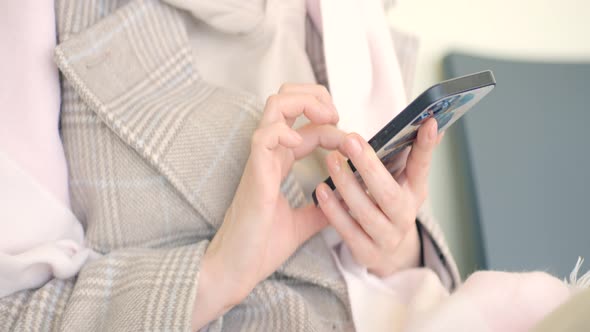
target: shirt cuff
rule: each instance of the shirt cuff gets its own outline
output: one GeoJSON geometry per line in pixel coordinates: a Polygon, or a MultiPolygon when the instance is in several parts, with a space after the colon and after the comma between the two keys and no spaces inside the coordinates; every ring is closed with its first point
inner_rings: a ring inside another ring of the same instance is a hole
{"type": "MultiPolygon", "coordinates": [[[[328,245],[332,250],[334,257],[338,262],[342,271],[353,274],[371,284],[375,287],[384,288],[390,288],[388,281],[388,277],[384,278],[380,278],[368,272],[367,268],[359,264],[352,258],[346,245],[341,239],[334,229],[329,228],[323,231],[323,235],[328,245]]],[[[421,223],[417,220],[416,225],[417,225],[421,246],[421,266],[432,270],[439,278],[442,285],[448,290],[455,288],[455,283],[449,271],[445,257],[441,250],[421,223]]]]}

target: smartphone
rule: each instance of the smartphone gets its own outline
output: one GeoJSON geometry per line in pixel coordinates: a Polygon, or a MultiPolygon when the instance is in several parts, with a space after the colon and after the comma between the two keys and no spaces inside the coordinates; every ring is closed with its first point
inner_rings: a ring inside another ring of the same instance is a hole
{"type": "MultiPolygon", "coordinates": [[[[394,163],[394,157],[412,145],[417,136],[417,130],[429,118],[436,118],[439,133],[445,130],[468,111],[494,88],[496,84],[493,72],[488,70],[444,81],[433,86],[426,90],[413,101],[400,113],[387,124],[372,138],[368,142],[382,162],[392,175],[399,170],[399,163],[394,163]]],[[[323,181],[333,190],[337,190],[330,177],[323,181]]],[[[348,160],[349,165],[359,181],[362,181],[352,162],[348,160]]],[[[318,205],[315,189],[312,195],[314,203],[318,205]]]]}

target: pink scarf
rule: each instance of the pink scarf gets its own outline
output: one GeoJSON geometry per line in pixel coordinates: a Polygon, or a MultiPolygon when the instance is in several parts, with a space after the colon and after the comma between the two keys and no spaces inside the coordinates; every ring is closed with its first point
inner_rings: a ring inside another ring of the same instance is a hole
{"type": "Polygon", "coordinates": [[[381,0],[307,0],[308,13],[317,29],[322,33],[323,38],[325,59],[330,90],[340,115],[339,127],[343,130],[357,132],[366,139],[370,138],[404,108],[407,102],[401,73],[381,0]]]}

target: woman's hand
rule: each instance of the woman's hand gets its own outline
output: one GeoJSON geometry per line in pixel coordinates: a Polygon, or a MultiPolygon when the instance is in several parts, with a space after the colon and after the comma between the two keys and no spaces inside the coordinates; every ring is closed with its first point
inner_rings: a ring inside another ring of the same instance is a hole
{"type": "Polygon", "coordinates": [[[268,98],[263,115],[258,128],[253,135],[250,154],[239,185],[222,225],[212,240],[201,262],[198,290],[193,317],[193,328],[198,329],[244,299],[258,283],[270,275],[303,243],[327,224],[326,218],[318,207],[310,206],[300,209],[292,209],[280,190],[281,183],[290,170],[295,160],[302,158],[318,146],[330,149],[338,148],[345,134],[334,127],[339,118],[327,89],[318,85],[283,85],[278,94],[268,98]],[[312,122],[298,130],[291,129],[296,117],[303,114],[312,122]]]}
{"type": "Polygon", "coordinates": [[[330,175],[342,198],[341,202],[325,183],[321,183],[316,189],[319,204],[330,224],[334,226],[350,249],[355,260],[377,276],[385,277],[400,269],[418,266],[420,257],[420,243],[415,222],[418,210],[427,196],[427,180],[433,150],[443,136],[437,137],[437,122],[431,118],[419,130],[418,136],[407,158],[405,169],[395,179],[389,172],[379,159],[369,144],[357,134],[346,135],[341,148],[356,167],[367,187],[368,193],[355,178],[344,156],[337,151],[330,153],[326,159],[330,175]]]}

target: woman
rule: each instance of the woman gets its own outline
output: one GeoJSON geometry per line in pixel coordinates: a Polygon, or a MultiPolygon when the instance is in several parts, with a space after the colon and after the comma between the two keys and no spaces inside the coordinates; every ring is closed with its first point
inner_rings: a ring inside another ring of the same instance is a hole
{"type": "Polygon", "coordinates": [[[183,15],[170,6],[150,1],[136,1],[124,6],[112,2],[57,2],[58,37],[57,62],[63,74],[61,131],[69,167],[72,209],[85,228],[86,245],[103,256],[88,262],[75,279],[53,279],[39,289],[20,292],[1,299],[2,317],[9,329],[123,330],[136,329],[197,329],[208,324],[209,329],[303,330],[352,330],[353,326],[347,289],[326,243],[315,234],[330,222],[344,237],[356,259],[377,276],[387,276],[398,269],[418,265],[420,255],[419,234],[414,224],[417,210],[425,196],[426,177],[431,152],[436,143],[436,123],[430,122],[421,132],[416,147],[409,158],[405,181],[395,182],[357,135],[345,135],[333,127],[339,117],[325,89],[314,85],[287,85],[262,108],[256,96],[218,88],[204,81],[197,72],[183,24],[183,15]],[[301,205],[305,199],[289,171],[294,160],[307,155],[318,145],[331,149],[341,148],[341,152],[330,154],[328,165],[354,215],[373,217],[354,221],[325,189],[319,186],[320,207],[290,208],[301,205]],[[378,179],[365,174],[377,206],[359,188],[342,162],[345,155],[357,163],[380,174],[378,179]],[[303,113],[312,123],[296,131],[290,129],[296,116],[303,113]],[[394,192],[381,192],[375,181],[387,181],[394,192]],[[388,209],[388,200],[401,201],[399,210],[388,209]]]}
{"type": "MultiPolygon", "coordinates": [[[[306,81],[305,74],[316,73],[310,80],[324,81],[321,64],[301,67],[280,59],[288,54],[304,56],[302,35],[294,36],[295,44],[288,44],[284,31],[268,29],[269,19],[279,18],[303,31],[302,2],[269,2],[267,7],[250,6],[249,2],[217,7],[204,2],[169,1],[201,19],[196,24],[188,15],[157,1],[134,1],[124,6],[114,2],[75,2],[66,0],[57,2],[58,45],[55,59],[63,74],[62,89],[61,130],[69,172],[72,210],[85,227],[85,245],[98,253],[72,278],[89,251],[75,246],[57,247],[63,255],[53,256],[53,264],[32,264],[35,283],[19,283],[18,274],[0,301],[2,328],[9,330],[207,330],[376,330],[368,327],[374,317],[386,318],[374,324],[382,329],[433,330],[441,329],[526,330],[570,294],[562,282],[545,274],[478,273],[449,298],[448,290],[458,282],[454,265],[429,218],[417,210],[426,196],[426,180],[432,150],[438,141],[435,121],[425,123],[408,157],[405,171],[394,179],[387,173],[366,142],[356,134],[346,134],[333,126],[340,118],[326,89],[314,84],[286,84],[262,106],[257,101],[277,85],[278,73],[253,64],[264,59],[298,80],[306,81]],[[318,145],[334,151],[325,160],[344,200],[342,205],[322,183],[317,188],[320,206],[304,205],[305,198],[290,171],[295,161],[307,155],[318,145]],[[352,177],[344,158],[352,159],[371,192],[370,198],[352,177]],[[342,241],[328,242],[316,234],[329,223],[341,235],[342,241]],[[444,260],[423,262],[437,274],[427,269],[414,269],[429,250],[444,260]],[[302,113],[311,123],[293,130],[294,119],[302,113]],[[275,9],[276,14],[261,21],[256,10],[275,9]],[[240,4],[248,15],[237,20],[233,15],[240,4]],[[237,36],[244,39],[241,48],[233,49],[237,36]],[[246,72],[260,84],[249,85],[246,72]],[[214,86],[210,81],[234,87],[230,89],[214,86]],[[60,272],[55,266],[70,267],[60,272]]],[[[326,37],[334,26],[322,25],[326,37]]],[[[582,287],[590,280],[587,275],[579,280],[582,287]]],[[[0,269],[8,255],[1,255],[0,269]]],[[[72,217],[64,216],[77,229],[72,217]]],[[[332,90],[343,92],[335,83],[332,90]]]]}

